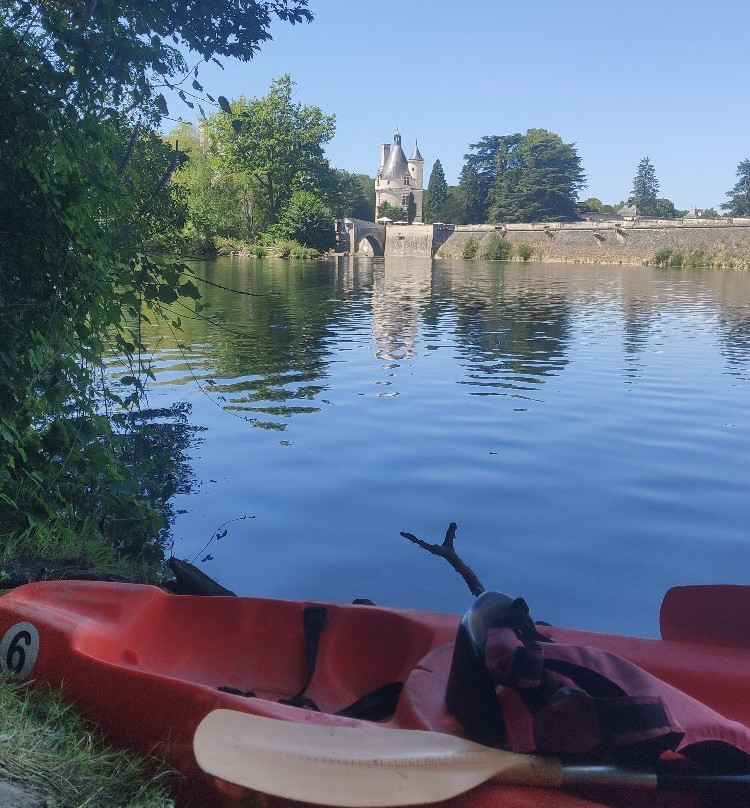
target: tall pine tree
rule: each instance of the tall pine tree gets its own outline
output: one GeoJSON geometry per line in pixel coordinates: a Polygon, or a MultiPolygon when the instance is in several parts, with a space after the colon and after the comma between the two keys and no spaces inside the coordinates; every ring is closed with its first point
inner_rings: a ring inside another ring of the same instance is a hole
{"type": "Polygon", "coordinates": [[[639,163],[636,174],[633,180],[632,199],[636,206],[639,213],[646,215],[657,215],[657,199],[660,185],[656,178],[654,166],[648,157],[644,157],[639,163]]]}
{"type": "Polygon", "coordinates": [[[438,158],[434,164],[431,172],[427,188],[424,194],[423,201],[423,215],[424,221],[428,223],[441,220],[444,208],[448,198],[448,187],[441,162],[438,158]]]}

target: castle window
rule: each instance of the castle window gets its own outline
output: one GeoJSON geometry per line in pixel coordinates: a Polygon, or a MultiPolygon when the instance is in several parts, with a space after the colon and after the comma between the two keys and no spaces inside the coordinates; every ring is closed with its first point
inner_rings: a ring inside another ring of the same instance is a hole
{"type": "Polygon", "coordinates": [[[403,197],[402,195],[402,204],[401,202],[402,207],[403,207],[407,206],[408,202],[408,196],[404,195],[403,197]]]}
{"type": "Polygon", "coordinates": [[[407,176],[404,176],[403,181],[404,181],[404,185],[408,186],[410,183],[410,178],[407,174],[407,176]]]}

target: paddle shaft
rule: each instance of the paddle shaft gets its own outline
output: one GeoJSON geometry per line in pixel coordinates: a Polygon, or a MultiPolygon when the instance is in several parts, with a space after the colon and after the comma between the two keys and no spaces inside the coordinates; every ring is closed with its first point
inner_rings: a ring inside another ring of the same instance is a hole
{"type": "Polygon", "coordinates": [[[653,770],[601,765],[571,765],[562,767],[562,787],[593,786],[609,788],[628,788],[672,791],[676,790],[705,792],[709,791],[718,794],[744,794],[750,796],[750,775],[686,774],[659,773],[653,770]]]}

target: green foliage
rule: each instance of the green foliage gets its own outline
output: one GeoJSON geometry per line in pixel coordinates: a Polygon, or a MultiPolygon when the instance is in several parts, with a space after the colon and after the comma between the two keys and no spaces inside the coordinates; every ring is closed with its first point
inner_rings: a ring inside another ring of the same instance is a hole
{"type": "Polygon", "coordinates": [[[716,211],[714,207],[704,209],[699,212],[699,218],[704,219],[716,219],[720,218],[721,214],[716,211]]]}
{"type": "Polygon", "coordinates": [[[166,138],[176,147],[180,145],[181,165],[172,178],[173,187],[178,188],[187,206],[186,225],[181,235],[185,243],[183,250],[192,255],[209,255],[216,252],[218,240],[229,238],[249,238],[253,230],[252,206],[248,203],[249,190],[242,178],[216,170],[204,141],[202,145],[195,128],[188,124],[182,124],[166,138]]]}
{"type": "MultiPolygon", "coordinates": [[[[517,150],[524,137],[520,132],[515,134],[484,136],[476,143],[469,145],[470,152],[465,155],[465,168],[473,172],[478,188],[476,195],[477,199],[472,200],[476,206],[471,212],[478,222],[486,222],[493,199],[494,189],[505,172],[515,164],[517,150]]],[[[467,196],[467,207],[470,200],[467,196]]]]}
{"type": "Polygon", "coordinates": [[[405,212],[403,208],[394,206],[387,202],[383,202],[378,206],[377,215],[378,218],[386,217],[394,221],[400,221],[405,219],[405,212]]]}
{"type": "Polygon", "coordinates": [[[248,236],[277,223],[284,207],[294,192],[302,190],[322,195],[322,190],[329,185],[329,167],[323,153],[323,146],[332,139],[335,131],[335,118],[325,114],[317,107],[303,105],[292,100],[294,83],[288,74],[272,82],[268,95],[258,99],[237,98],[208,119],[205,124],[209,137],[213,169],[232,177],[247,189],[249,206],[252,211],[252,230],[248,236]]]}
{"type": "Polygon", "coordinates": [[[269,254],[272,254],[279,258],[290,259],[314,259],[320,257],[320,252],[313,247],[304,245],[292,240],[286,239],[279,239],[273,242],[273,247],[269,249],[269,254]]]}
{"type": "Polygon", "coordinates": [[[466,260],[471,260],[476,258],[479,250],[479,243],[476,237],[470,236],[467,240],[463,248],[462,255],[461,257],[466,260]]]}
{"type": "Polygon", "coordinates": [[[654,255],[649,263],[664,267],[664,266],[668,266],[673,254],[672,248],[660,248],[654,255]]]}
{"type": "Polygon", "coordinates": [[[460,187],[449,187],[447,198],[440,211],[441,217],[438,221],[442,221],[446,223],[462,224],[466,223],[464,196],[460,187]]]}
{"type": "Polygon", "coordinates": [[[655,207],[655,215],[661,218],[669,219],[678,218],[684,215],[687,211],[681,211],[676,209],[674,204],[671,200],[664,198],[660,198],[656,200],[655,207]]]}
{"type": "Polygon", "coordinates": [[[166,521],[156,499],[170,491],[160,488],[129,451],[137,443],[139,458],[165,469],[174,447],[161,445],[155,434],[111,417],[112,409],[137,407],[150,371],[139,331],[146,319],[165,316],[178,325],[178,311],[202,305],[187,267],[147,255],[149,244],[169,242],[185,226],[185,188],[169,180],[190,150],[176,151],[152,130],[167,108],[157,88],[185,68],[184,47],[192,48],[208,60],[222,54],[248,60],[259,43],[267,39],[271,14],[293,22],[311,18],[305,0],[228,4],[207,0],[196,15],[177,1],[121,0],[116,9],[107,2],[9,0],[0,6],[0,217],[2,224],[0,279],[0,540],[6,541],[31,529],[63,539],[86,530],[130,556],[160,557],[160,532],[166,521]],[[121,377],[119,393],[104,385],[104,357],[117,353],[131,370],[121,377]]]}
{"type": "Polygon", "coordinates": [[[683,253],[672,248],[660,248],[655,254],[649,263],[664,267],[700,267],[707,266],[709,262],[704,253],[700,250],[692,253],[685,259],[683,253]]]}
{"type": "Polygon", "coordinates": [[[486,217],[486,209],[480,180],[475,168],[467,162],[460,173],[458,190],[462,205],[461,222],[474,224],[483,223],[486,217]]]}
{"type": "Polygon", "coordinates": [[[533,254],[533,248],[527,243],[523,242],[516,246],[515,251],[518,258],[524,262],[526,262],[530,260],[533,254]]]}
{"type": "Polygon", "coordinates": [[[433,165],[427,187],[423,196],[423,217],[425,222],[446,221],[443,209],[448,198],[448,187],[441,162],[438,158],[433,165]]]}
{"type": "Polygon", "coordinates": [[[543,221],[563,221],[577,218],[576,208],[578,192],[585,183],[585,176],[580,166],[580,160],[572,144],[565,144],[558,135],[542,129],[531,129],[517,141],[513,135],[514,150],[505,159],[505,168],[498,175],[492,192],[494,201],[490,213],[490,221],[526,222],[543,221]]]}
{"type": "Polygon", "coordinates": [[[325,251],[332,248],[336,243],[332,213],[317,196],[308,191],[295,191],[284,207],[278,223],[273,232],[285,239],[292,240],[321,251],[325,251]]]}
{"type": "Polygon", "coordinates": [[[721,209],[727,212],[727,215],[734,217],[750,217],[750,159],[745,159],[738,164],[736,172],[737,182],[727,193],[728,201],[720,205],[721,209]]]}
{"type": "Polygon", "coordinates": [[[615,214],[623,205],[609,205],[605,204],[599,199],[594,197],[590,197],[578,204],[578,210],[581,212],[589,212],[587,211],[609,214],[615,214]]]}
{"type": "Polygon", "coordinates": [[[691,252],[683,262],[682,265],[689,268],[701,268],[710,266],[711,260],[703,250],[696,250],[691,252]]]}
{"type": "Polygon", "coordinates": [[[407,207],[406,205],[407,220],[410,224],[413,222],[416,215],[417,209],[416,203],[413,192],[409,192],[407,199],[407,207]]]}
{"type": "Polygon", "coordinates": [[[633,188],[631,192],[632,201],[637,207],[639,213],[643,215],[657,215],[657,196],[659,189],[659,183],[656,177],[654,167],[649,158],[645,156],[639,163],[633,182],[633,188]]]}
{"type": "Polygon", "coordinates": [[[374,221],[375,215],[375,179],[363,174],[354,174],[338,169],[332,169],[329,176],[329,184],[325,190],[328,200],[328,204],[335,218],[357,218],[367,221],[374,221]]]}
{"type": "Polygon", "coordinates": [[[495,233],[493,233],[482,243],[479,256],[483,260],[492,260],[507,261],[511,259],[513,252],[512,245],[506,239],[495,233]]]}

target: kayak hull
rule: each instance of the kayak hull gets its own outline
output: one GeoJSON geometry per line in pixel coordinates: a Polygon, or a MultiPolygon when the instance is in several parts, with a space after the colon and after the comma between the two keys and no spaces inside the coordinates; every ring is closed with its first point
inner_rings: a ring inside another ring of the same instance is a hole
{"type": "MultiPolygon", "coordinates": [[[[461,726],[445,709],[444,696],[459,616],[364,605],[325,604],[327,622],[319,641],[312,679],[304,690],[320,712],[279,702],[298,693],[311,674],[303,615],[310,603],[254,598],[175,596],[150,586],[72,581],[29,584],[0,597],[0,666],[19,677],[61,689],[79,711],[99,725],[110,744],[164,757],[182,776],[184,805],[230,805],[248,796],[247,790],[201,773],[193,752],[193,737],[200,721],[211,711],[223,708],[294,722],[431,730],[464,736],[461,726]],[[395,712],[389,720],[377,722],[335,715],[339,710],[391,681],[405,683],[395,712]]],[[[555,640],[597,646],[621,655],[735,720],[750,725],[750,651],[744,647],[695,644],[684,641],[639,639],[544,627],[555,640]]],[[[692,806],[692,796],[593,792],[582,795],[488,783],[446,803],[453,808],[591,808],[598,805],[692,806]]],[[[269,808],[281,808],[292,803],[267,796],[258,798],[269,808]]]]}

